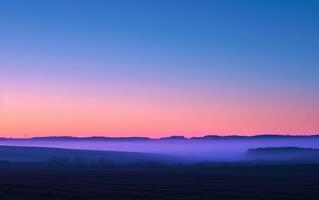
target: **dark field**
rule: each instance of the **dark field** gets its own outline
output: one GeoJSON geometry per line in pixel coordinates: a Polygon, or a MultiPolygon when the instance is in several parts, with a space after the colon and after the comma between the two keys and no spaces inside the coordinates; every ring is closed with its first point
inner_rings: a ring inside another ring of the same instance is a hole
{"type": "Polygon", "coordinates": [[[39,199],[55,199],[59,200],[64,199],[319,199],[319,165],[272,165],[250,164],[227,164],[195,166],[156,166],[140,167],[136,166],[130,167],[111,167],[105,168],[75,167],[72,165],[63,166],[48,164],[26,164],[2,163],[0,166],[0,200],[19,199],[30,199],[34,200],[39,199]]]}

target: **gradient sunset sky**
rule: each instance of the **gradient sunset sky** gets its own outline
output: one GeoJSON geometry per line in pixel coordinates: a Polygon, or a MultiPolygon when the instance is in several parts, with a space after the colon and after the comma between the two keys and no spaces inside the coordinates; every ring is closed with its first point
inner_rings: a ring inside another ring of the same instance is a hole
{"type": "Polygon", "coordinates": [[[250,135],[270,133],[287,134],[319,134],[319,1],[296,0],[223,0],[126,0],[58,0],[54,1],[32,0],[0,0],[0,137],[59,136],[63,135],[82,136],[140,136],[159,137],[173,135],[198,136],[208,134],[231,135],[250,135]]]}

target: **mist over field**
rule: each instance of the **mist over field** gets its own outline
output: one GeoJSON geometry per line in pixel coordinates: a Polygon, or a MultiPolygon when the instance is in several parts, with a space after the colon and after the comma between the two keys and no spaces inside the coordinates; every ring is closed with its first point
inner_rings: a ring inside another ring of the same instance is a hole
{"type": "Polygon", "coordinates": [[[128,139],[114,140],[104,140],[98,139],[94,140],[76,139],[0,139],[0,145],[5,146],[17,146],[40,147],[49,147],[69,149],[94,150],[105,151],[135,152],[160,154],[170,156],[177,161],[188,161],[192,162],[211,161],[243,161],[247,159],[246,154],[248,149],[267,147],[291,147],[314,148],[319,148],[319,137],[296,137],[282,138],[238,138],[204,139],[187,139],[165,140],[154,139],[140,140],[132,140],[128,139]]]}

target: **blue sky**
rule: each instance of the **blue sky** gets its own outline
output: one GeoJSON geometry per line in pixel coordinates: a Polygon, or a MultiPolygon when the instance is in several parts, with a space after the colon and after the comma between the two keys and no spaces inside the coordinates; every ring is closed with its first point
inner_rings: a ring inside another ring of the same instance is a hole
{"type": "MultiPolygon", "coordinates": [[[[252,100],[287,101],[297,106],[310,103],[314,106],[319,98],[319,59],[317,55],[319,48],[319,2],[296,0],[259,1],[245,0],[241,1],[229,0],[221,1],[191,0],[131,1],[119,0],[109,1],[95,0],[35,1],[2,0],[0,4],[0,78],[2,91],[10,91],[16,88],[33,90],[35,86],[41,86],[45,89],[66,90],[80,90],[85,87],[89,91],[83,94],[95,98],[113,90],[125,93],[134,90],[144,97],[152,93],[159,93],[172,98],[185,98],[193,94],[196,102],[201,101],[201,97],[213,100],[225,95],[241,102],[243,98],[252,100]]],[[[136,95],[135,98],[143,98],[136,95]]]]}

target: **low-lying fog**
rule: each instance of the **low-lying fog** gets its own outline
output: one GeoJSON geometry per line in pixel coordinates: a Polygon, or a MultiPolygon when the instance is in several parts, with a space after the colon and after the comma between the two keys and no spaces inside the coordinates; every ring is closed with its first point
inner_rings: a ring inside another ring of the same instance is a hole
{"type": "Polygon", "coordinates": [[[229,139],[191,140],[150,140],[132,141],[128,140],[122,141],[102,141],[64,140],[0,140],[0,145],[17,146],[49,147],[73,149],[99,150],[114,151],[137,152],[155,153],[176,156],[182,159],[196,161],[238,161],[244,159],[244,156],[247,150],[251,148],[264,147],[281,147],[285,146],[319,148],[319,138],[255,138],[233,139],[229,139]]]}

